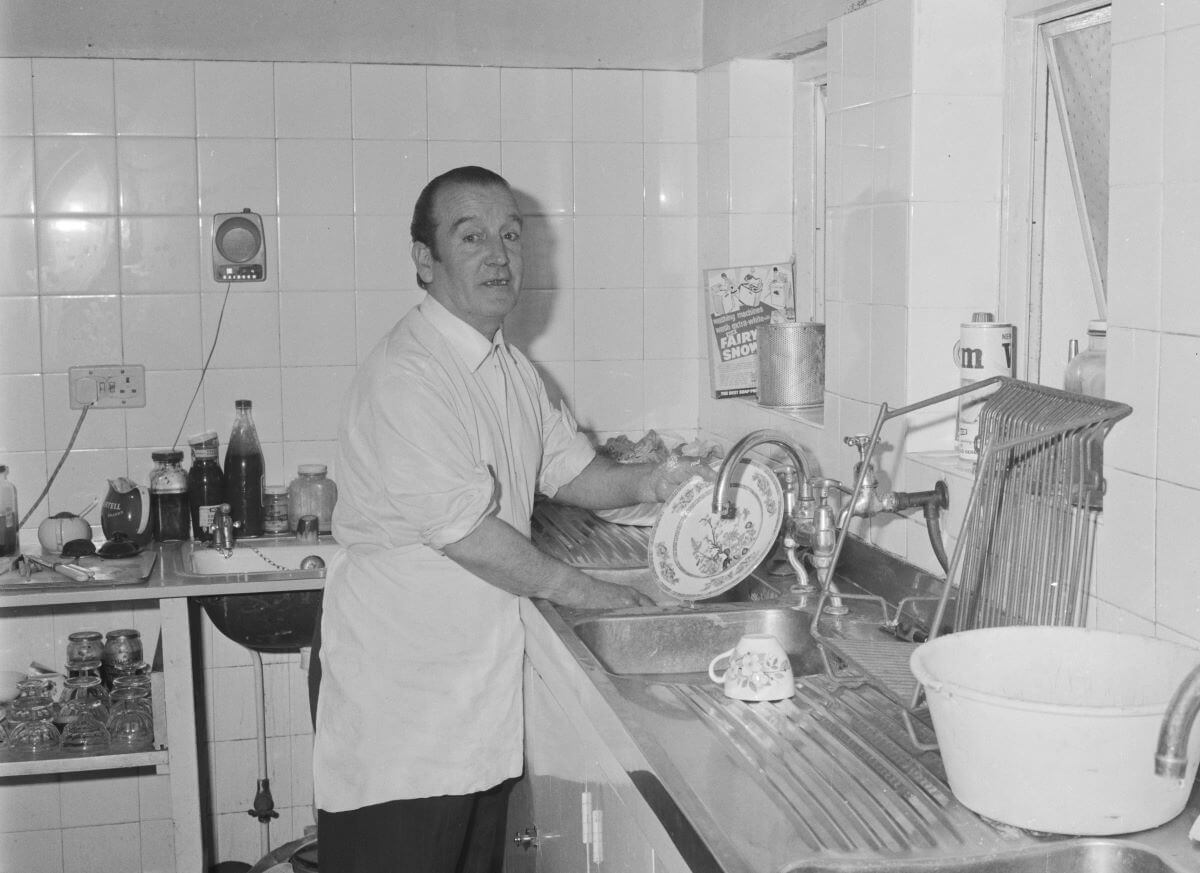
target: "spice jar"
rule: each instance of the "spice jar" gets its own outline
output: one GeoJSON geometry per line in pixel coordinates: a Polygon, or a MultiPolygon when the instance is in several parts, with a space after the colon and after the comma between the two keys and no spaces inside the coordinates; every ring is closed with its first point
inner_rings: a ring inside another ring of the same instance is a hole
{"type": "Polygon", "coordinates": [[[321,533],[331,533],[332,513],[337,500],[337,487],[334,481],[327,478],[327,466],[323,464],[303,464],[298,466],[298,475],[288,486],[288,516],[290,530],[297,530],[300,518],[307,515],[314,515],[318,517],[319,529],[321,533]]]}
{"type": "Polygon", "coordinates": [[[178,450],[152,451],[152,456],[155,466],[151,472],[149,487],[154,539],[160,542],[185,540],[190,538],[190,516],[188,504],[188,483],[187,474],[182,467],[183,452],[178,450]]]}
{"type": "Polygon", "coordinates": [[[288,488],[281,485],[269,485],[264,488],[263,524],[264,534],[281,534],[286,533],[290,530],[288,510],[288,488]]]}
{"type": "Polygon", "coordinates": [[[97,660],[102,659],[104,646],[103,635],[98,631],[87,630],[69,633],[66,651],[67,662],[97,660]]]}

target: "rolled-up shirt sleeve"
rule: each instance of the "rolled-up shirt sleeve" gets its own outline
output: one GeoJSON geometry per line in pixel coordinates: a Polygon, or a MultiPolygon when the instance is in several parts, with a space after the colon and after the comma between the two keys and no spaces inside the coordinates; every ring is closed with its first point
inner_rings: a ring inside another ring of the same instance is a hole
{"type": "Polygon", "coordinates": [[[492,471],[479,458],[455,408],[423,375],[402,367],[390,375],[378,401],[376,434],[380,482],[387,504],[414,530],[421,543],[439,551],[470,534],[487,516],[498,512],[497,485],[492,471]]]}
{"type": "Polygon", "coordinates": [[[538,491],[552,498],[559,488],[569,483],[590,464],[595,456],[595,451],[586,436],[579,431],[577,423],[564,401],[558,408],[551,404],[543,386],[540,382],[539,400],[542,406],[543,461],[538,479],[538,491]]]}

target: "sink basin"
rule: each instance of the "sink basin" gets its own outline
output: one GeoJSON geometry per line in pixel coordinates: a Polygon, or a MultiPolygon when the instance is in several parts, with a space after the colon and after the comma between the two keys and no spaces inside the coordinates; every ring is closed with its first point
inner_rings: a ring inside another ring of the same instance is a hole
{"type": "Polygon", "coordinates": [[[788,655],[795,675],[810,675],[823,669],[820,656],[809,629],[811,618],[809,613],[785,607],[744,604],[709,605],[701,610],[687,609],[604,615],[581,618],[573,623],[574,633],[608,672],[617,675],[649,675],[667,681],[700,681],[700,676],[686,676],[700,673],[706,683],[709,662],[719,653],[733,647],[743,634],[768,632],[779,639],[788,655]]]}
{"type": "MultiPolygon", "coordinates": [[[[321,590],[229,594],[197,598],[216,628],[227,637],[244,646],[262,652],[287,652],[311,645],[322,600],[321,590]]],[[[194,543],[186,546],[180,551],[181,574],[210,578],[235,577],[239,579],[310,579],[324,577],[325,569],[301,570],[299,565],[306,556],[317,556],[327,564],[339,547],[333,541],[311,544],[266,539],[240,541],[228,557],[213,549],[194,543]]]]}
{"type": "Polygon", "coordinates": [[[1084,840],[968,859],[961,858],[940,858],[932,860],[908,861],[881,858],[870,862],[823,862],[787,867],[784,873],[905,873],[1055,873],[1185,873],[1182,869],[1151,850],[1124,842],[1104,840],[1084,840]]]}

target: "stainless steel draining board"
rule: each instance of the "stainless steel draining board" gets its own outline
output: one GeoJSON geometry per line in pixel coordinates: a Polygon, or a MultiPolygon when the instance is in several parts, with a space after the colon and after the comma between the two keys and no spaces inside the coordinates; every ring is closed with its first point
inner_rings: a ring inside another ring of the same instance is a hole
{"type": "Polygon", "coordinates": [[[540,500],[535,503],[531,521],[531,535],[533,543],[544,552],[580,569],[602,569],[619,570],[647,568],[649,564],[648,553],[651,528],[606,522],[587,510],[551,501],[540,500]]]}

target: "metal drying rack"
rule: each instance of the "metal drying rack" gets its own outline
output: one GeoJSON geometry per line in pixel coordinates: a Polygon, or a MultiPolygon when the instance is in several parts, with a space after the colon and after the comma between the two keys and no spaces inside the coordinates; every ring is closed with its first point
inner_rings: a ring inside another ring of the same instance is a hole
{"type": "MultiPolygon", "coordinates": [[[[951,597],[955,600],[953,629],[962,630],[1011,625],[1081,625],[1085,616],[1097,522],[1105,486],[1102,471],[1102,443],[1116,422],[1133,412],[1129,405],[1045,387],[1006,377],[992,377],[895,410],[882,403],[864,457],[872,457],[884,422],[949,400],[977,395],[968,402],[981,402],[978,444],[981,450],[963,522],[929,632],[929,640],[941,633],[951,597]]],[[[855,681],[870,683],[902,706],[910,740],[921,749],[936,748],[919,740],[911,715],[922,706],[922,689],[908,667],[915,644],[898,640],[844,640],[820,634],[819,623],[830,597],[871,600],[881,604],[886,624],[896,626],[904,609],[920,598],[906,598],[889,618],[887,602],[872,595],[840,593],[832,596],[826,586],[819,597],[811,629],[820,646],[829,676],[844,679],[848,667],[855,681]],[[846,666],[835,665],[831,653],[846,666]]],[[[850,526],[848,522],[839,531],[831,566],[835,568],[850,526]]],[[[868,472],[864,463],[849,500],[856,501],[868,472]]]]}

